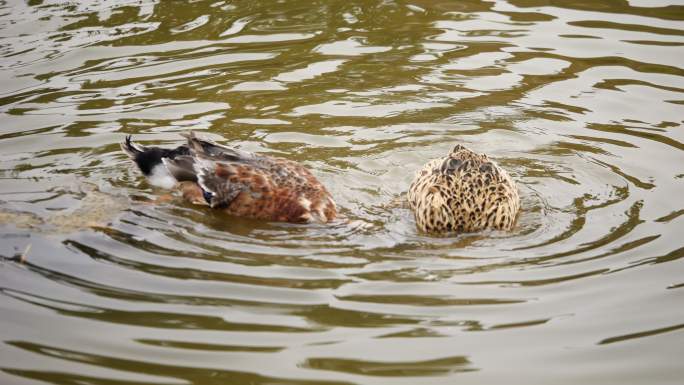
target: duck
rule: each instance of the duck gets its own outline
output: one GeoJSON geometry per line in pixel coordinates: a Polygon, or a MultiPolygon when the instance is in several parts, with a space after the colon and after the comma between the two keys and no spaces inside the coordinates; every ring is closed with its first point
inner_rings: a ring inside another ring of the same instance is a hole
{"type": "Polygon", "coordinates": [[[427,233],[451,233],[474,232],[488,229],[497,230],[512,230],[520,208],[520,200],[516,184],[507,172],[484,154],[479,154],[458,143],[448,155],[430,161],[416,172],[407,194],[408,205],[413,212],[418,230],[427,233]]]}
{"type": "Polygon", "coordinates": [[[329,223],[337,217],[337,206],[328,190],[310,171],[298,162],[278,157],[258,154],[218,144],[212,141],[198,138],[194,131],[181,134],[188,142],[175,148],[144,146],[133,142],[131,135],[127,135],[121,145],[123,150],[152,185],[159,187],[178,190],[185,200],[193,204],[209,206],[233,216],[278,222],[303,223],[329,223]]]}

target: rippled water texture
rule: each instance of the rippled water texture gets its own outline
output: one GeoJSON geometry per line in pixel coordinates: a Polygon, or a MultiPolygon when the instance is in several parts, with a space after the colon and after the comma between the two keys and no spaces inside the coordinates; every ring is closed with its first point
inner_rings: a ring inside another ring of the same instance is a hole
{"type": "Polygon", "coordinates": [[[684,7],[669,0],[358,1],[95,1],[0,1],[0,384],[113,384],[590,384],[681,384],[684,329],[684,7]],[[237,219],[169,199],[147,184],[117,146],[126,133],[147,144],[175,146],[189,128],[208,138],[249,150],[302,161],[331,190],[348,220],[330,226],[273,224],[237,219]],[[514,230],[432,238],[417,232],[411,212],[395,202],[406,192],[414,171],[431,158],[442,155],[457,143],[488,154],[509,171],[520,187],[523,209],[514,230]]]}

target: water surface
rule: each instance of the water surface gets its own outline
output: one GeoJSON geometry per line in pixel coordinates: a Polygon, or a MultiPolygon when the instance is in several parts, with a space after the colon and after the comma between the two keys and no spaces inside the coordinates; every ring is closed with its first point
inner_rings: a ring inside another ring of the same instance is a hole
{"type": "Polygon", "coordinates": [[[269,384],[640,383],[677,384],[684,376],[680,361],[684,350],[684,200],[684,5],[675,1],[286,1],[46,1],[0,1],[0,315],[0,381],[4,384],[269,384]],[[172,200],[155,201],[163,192],[148,185],[117,146],[127,133],[146,144],[176,146],[187,129],[224,144],[303,162],[331,190],[348,221],[326,226],[264,223],[234,218],[172,200]],[[429,159],[445,154],[457,142],[490,155],[511,173],[521,190],[523,211],[514,230],[431,238],[416,231],[411,212],[392,203],[406,192],[414,171],[429,159]]]}

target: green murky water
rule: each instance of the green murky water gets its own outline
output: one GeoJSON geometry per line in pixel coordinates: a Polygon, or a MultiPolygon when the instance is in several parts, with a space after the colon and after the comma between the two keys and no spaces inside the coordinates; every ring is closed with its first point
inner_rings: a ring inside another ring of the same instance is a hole
{"type": "Polygon", "coordinates": [[[639,383],[678,384],[684,377],[684,216],[684,5],[673,0],[557,1],[525,0],[497,1],[30,1],[0,1],[0,256],[0,380],[1,384],[354,384],[639,383]],[[180,132],[193,128],[203,136],[246,149],[302,161],[327,185],[350,221],[329,226],[270,224],[232,218],[178,202],[152,203],[162,193],[146,184],[117,146],[127,133],[144,142],[173,146],[181,142],[180,132]],[[432,238],[416,233],[411,212],[390,203],[406,191],[414,171],[431,158],[445,154],[456,142],[488,154],[508,169],[521,188],[523,211],[514,231],[432,238]]]}

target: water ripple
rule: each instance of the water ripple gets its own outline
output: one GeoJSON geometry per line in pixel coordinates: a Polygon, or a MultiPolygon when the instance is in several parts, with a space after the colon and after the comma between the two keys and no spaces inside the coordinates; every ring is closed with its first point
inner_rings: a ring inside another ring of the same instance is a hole
{"type": "Polygon", "coordinates": [[[547,383],[660,381],[675,384],[681,380],[682,215],[682,97],[684,88],[682,7],[670,1],[595,2],[518,0],[485,2],[302,2],[194,1],[182,6],[156,1],[53,1],[0,4],[0,68],[4,68],[0,98],[0,310],[1,382],[78,383],[343,384],[496,383],[516,378],[547,383]],[[234,218],[189,205],[147,183],[117,146],[126,133],[147,144],[176,146],[189,128],[223,144],[303,162],[332,192],[345,218],[330,225],[295,225],[234,218]],[[401,202],[414,174],[428,159],[444,155],[456,142],[486,153],[509,171],[519,186],[523,208],[513,231],[437,236],[417,232],[412,214],[401,202]]]}

